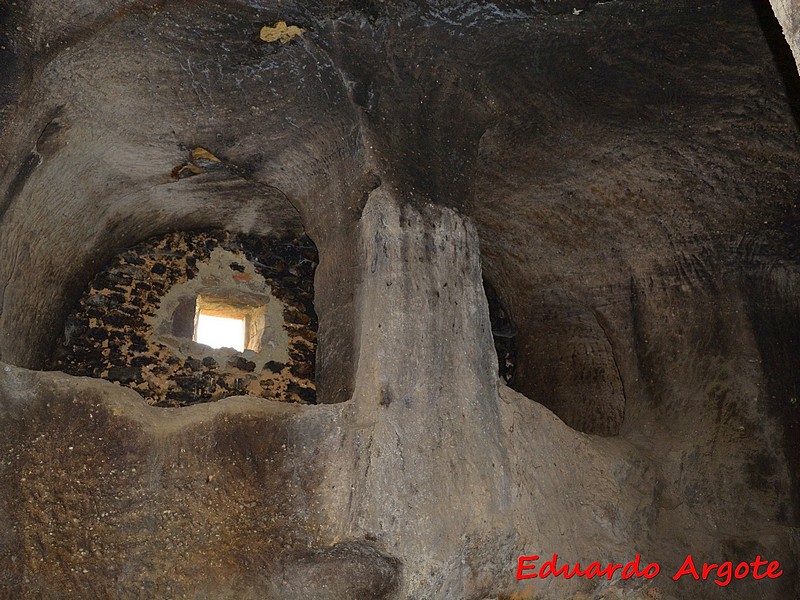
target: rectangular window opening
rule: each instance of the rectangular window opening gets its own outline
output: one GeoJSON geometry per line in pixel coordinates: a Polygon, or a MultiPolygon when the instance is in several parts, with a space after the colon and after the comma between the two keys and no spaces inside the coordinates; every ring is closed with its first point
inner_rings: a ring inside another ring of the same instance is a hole
{"type": "Polygon", "coordinates": [[[239,352],[245,350],[245,319],[214,316],[205,313],[201,310],[198,315],[197,326],[195,334],[195,341],[213,348],[221,348],[225,347],[232,348],[239,352]]]}
{"type": "Polygon", "coordinates": [[[195,304],[194,334],[192,339],[196,342],[215,348],[232,348],[238,352],[249,350],[259,353],[266,324],[266,302],[260,302],[255,298],[250,298],[198,295],[195,304]]]}

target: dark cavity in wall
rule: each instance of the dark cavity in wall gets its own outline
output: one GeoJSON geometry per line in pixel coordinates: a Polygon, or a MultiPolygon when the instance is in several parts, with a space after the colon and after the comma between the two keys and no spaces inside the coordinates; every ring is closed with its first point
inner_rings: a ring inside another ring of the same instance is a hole
{"type": "MultiPolygon", "coordinates": [[[[772,281],[763,276],[751,277],[747,284],[749,294],[748,311],[759,350],[766,383],[766,404],[769,414],[783,425],[783,451],[788,461],[794,496],[800,495],[800,302],[791,281],[781,281],[780,271],[775,273],[772,281]]],[[[750,477],[757,480],[771,474],[772,465],[757,461],[751,467],[750,477]]],[[[784,507],[785,514],[781,516],[795,526],[800,522],[800,508],[796,504],[791,507],[784,507]]]]}
{"type": "Polygon", "coordinates": [[[498,293],[488,280],[484,279],[483,284],[488,303],[492,333],[498,361],[498,374],[507,384],[513,387],[513,379],[516,363],[516,331],[507,312],[502,305],[498,293]]]}
{"type": "Polygon", "coordinates": [[[313,274],[319,259],[315,245],[306,237],[268,238],[217,231],[203,232],[179,232],[148,240],[121,253],[96,276],[68,318],[48,367],[74,375],[104,378],[136,390],[151,404],[162,406],[182,406],[238,395],[250,395],[291,402],[316,403],[315,368],[317,318],[313,305],[313,274]],[[230,317],[241,320],[243,348],[215,348],[198,342],[198,322],[204,311],[213,316],[230,317]]]}

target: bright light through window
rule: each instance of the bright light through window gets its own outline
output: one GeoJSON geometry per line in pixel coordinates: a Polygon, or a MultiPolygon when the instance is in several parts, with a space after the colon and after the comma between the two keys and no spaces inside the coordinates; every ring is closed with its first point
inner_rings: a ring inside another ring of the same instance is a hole
{"type": "Polygon", "coordinates": [[[213,348],[220,348],[227,347],[242,352],[245,346],[245,323],[244,319],[227,318],[208,315],[201,312],[198,317],[195,341],[213,348]]]}

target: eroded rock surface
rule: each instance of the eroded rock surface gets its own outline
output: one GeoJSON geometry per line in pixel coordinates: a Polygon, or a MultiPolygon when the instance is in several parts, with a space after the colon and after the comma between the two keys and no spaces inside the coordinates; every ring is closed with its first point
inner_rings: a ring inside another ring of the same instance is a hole
{"type": "MultiPolygon", "coordinates": [[[[797,73],[787,69],[785,40],[765,1],[405,3],[117,2],[34,0],[3,7],[0,64],[0,543],[0,598],[112,597],[117,598],[583,598],[618,592],[630,597],[783,599],[800,596],[798,572],[800,340],[798,200],[800,196],[797,73]],[[314,309],[319,318],[316,360],[317,406],[235,397],[184,408],[157,408],[117,383],[41,370],[88,284],[125,250],[168,232],[212,229],[273,239],[309,235],[320,252],[314,279],[314,309]],[[558,553],[566,562],[626,561],[636,554],[664,569],[656,580],[606,583],[577,578],[515,581],[518,555],[558,553]],[[785,569],[780,579],[734,581],[729,587],[669,577],[689,552],[711,562],[769,557],[785,569]],[[511,389],[500,382],[483,279],[497,295],[516,354],[511,389]],[[261,41],[259,31],[280,21],[305,30],[285,43],[261,41]]],[[[791,4],[774,2],[791,44],[791,4]]]]}

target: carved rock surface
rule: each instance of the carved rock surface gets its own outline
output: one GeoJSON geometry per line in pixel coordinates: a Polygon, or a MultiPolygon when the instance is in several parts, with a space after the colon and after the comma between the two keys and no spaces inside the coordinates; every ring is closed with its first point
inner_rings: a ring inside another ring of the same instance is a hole
{"type": "MultiPolygon", "coordinates": [[[[799,80],[781,29],[765,2],[438,2],[119,2],[33,0],[3,6],[0,49],[0,598],[360,598],[459,599],[627,597],[784,599],[800,596],[797,531],[800,514],[800,218],[799,80]],[[239,396],[182,408],[151,407],[135,392],[111,382],[41,371],[82,292],[113,257],[153,236],[208,228],[267,237],[310,236],[320,252],[314,279],[314,308],[319,318],[315,407],[239,396]],[[625,562],[636,554],[663,567],[655,581],[608,582],[581,578],[515,581],[517,556],[554,553],[567,562],[625,562]],[[670,576],[689,552],[705,561],[778,559],[785,572],[778,580],[736,580],[728,587],[670,576]],[[517,353],[512,389],[500,383],[483,278],[497,291],[517,353]],[[260,41],[260,28],[281,21],[306,30],[283,45],[260,41]],[[195,148],[203,148],[219,162],[188,161],[195,148]]],[[[796,51],[792,4],[775,1],[776,14],[796,51]]]]}

